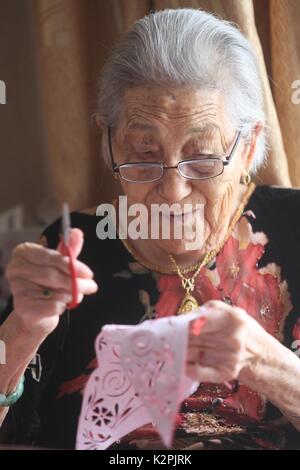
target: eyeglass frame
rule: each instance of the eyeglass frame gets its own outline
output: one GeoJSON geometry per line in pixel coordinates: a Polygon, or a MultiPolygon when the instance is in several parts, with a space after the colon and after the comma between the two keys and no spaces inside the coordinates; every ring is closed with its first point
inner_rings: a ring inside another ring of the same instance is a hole
{"type": "Polygon", "coordinates": [[[239,130],[230,150],[228,155],[222,157],[217,155],[213,155],[207,156],[208,158],[202,160],[208,160],[214,158],[222,161],[223,167],[222,172],[217,175],[211,177],[203,178],[191,178],[183,176],[180,172],[178,167],[181,163],[188,162],[199,161],[199,159],[194,159],[180,160],[177,165],[169,166],[164,164],[160,162],[134,162],[124,163],[117,165],[113,157],[112,140],[112,136],[111,125],[108,125],[108,140],[110,157],[112,168],[115,178],[117,178],[117,174],[119,174],[120,178],[125,181],[130,183],[139,184],[148,184],[152,182],[160,181],[164,174],[164,170],[173,169],[177,169],[178,172],[183,178],[192,180],[197,181],[212,179],[223,174],[225,166],[228,166],[231,161],[235,151],[238,145],[241,135],[241,130],[239,130]],[[129,165],[144,164],[148,164],[146,163],[160,165],[163,171],[161,177],[157,179],[150,181],[145,182],[143,181],[129,181],[123,178],[119,170],[123,165],[129,165]]]}

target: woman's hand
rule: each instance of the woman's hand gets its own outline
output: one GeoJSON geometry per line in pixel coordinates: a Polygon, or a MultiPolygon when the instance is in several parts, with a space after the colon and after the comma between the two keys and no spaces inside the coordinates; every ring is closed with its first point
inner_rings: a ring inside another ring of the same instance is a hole
{"type": "Polygon", "coordinates": [[[192,321],[190,326],[189,345],[187,359],[187,374],[193,379],[200,382],[210,382],[221,383],[236,379],[263,395],[277,407],[300,432],[300,361],[297,356],[266,331],[251,317],[242,309],[228,305],[219,301],[209,301],[202,307],[206,320],[198,335],[192,321]]]}
{"type": "Polygon", "coordinates": [[[252,372],[259,360],[263,360],[264,352],[266,341],[270,335],[251,317],[242,309],[237,307],[231,306],[220,301],[209,301],[202,307],[206,320],[199,335],[195,336],[192,332],[193,328],[193,321],[190,326],[189,345],[187,361],[187,374],[192,378],[198,381],[220,383],[242,378],[247,381],[247,376],[252,372]]]}
{"type": "MultiPolygon", "coordinates": [[[[59,251],[46,248],[34,243],[24,243],[19,245],[14,249],[11,260],[7,268],[7,276],[10,283],[14,301],[14,311],[20,322],[21,327],[29,334],[40,334],[47,335],[53,331],[58,323],[59,317],[66,309],[72,297],[71,280],[69,268],[69,258],[61,255],[59,251]],[[49,297],[44,297],[43,292],[47,288],[51,292],[49,297]]],[[[77,275],[78,303],[82,301],[84,296],[95,293],[98,288],[93,278],[93,272],[82,262],[75,260],[74,265],[77,275]]],[[[78,229],[71,229],[69,238],[70,248],[73,252],[76,259],[82,248],[84,239],[82,231],[78,229]]]]}

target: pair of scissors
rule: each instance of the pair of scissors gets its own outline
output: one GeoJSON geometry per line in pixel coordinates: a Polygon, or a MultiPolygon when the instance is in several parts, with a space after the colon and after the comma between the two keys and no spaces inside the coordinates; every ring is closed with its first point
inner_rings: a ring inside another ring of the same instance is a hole
{"type": "Polygon", "coordinates": [[[69,259],[69,267],[71,278],[72,299],[70,303],[67,305],[68,309],[72,309],[76,308],[78,304],[77,300],[78,296],[78,291],[76,279],[76,271],[74,265],[75,258],[70,247],[69,242],[69,238],[71,227],[71,223],[69,209],[67,203],[64,203],[62,211],[62,234],[60,248],[60,252],[63,256],[67,256],[69,259]]]}

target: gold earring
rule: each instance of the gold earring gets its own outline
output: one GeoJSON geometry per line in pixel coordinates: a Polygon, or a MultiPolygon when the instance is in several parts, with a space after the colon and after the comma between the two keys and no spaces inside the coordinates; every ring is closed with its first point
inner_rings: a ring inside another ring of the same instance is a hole
{"type": "Polygon", "coordinates": [[[251,181],[251,177],[250,174],[248,174],[244,176],[241,178],[242,185],[243,184],[248,186],[249,185],[251,181]]]}

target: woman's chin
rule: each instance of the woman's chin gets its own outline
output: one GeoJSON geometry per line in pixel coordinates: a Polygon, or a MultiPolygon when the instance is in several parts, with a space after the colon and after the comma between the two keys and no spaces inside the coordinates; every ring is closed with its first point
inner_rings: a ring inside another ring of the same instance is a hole
{"type": "Polygon", "coordinates": [[[159,240],[157,241],[160,248],[166,252],[175,255],[186,255],[195,253],[199,256],[204,249],[204,245],[203,241],[196,243],[195,241],[185,240],[178,240],[159,240]]]}

